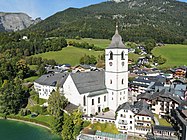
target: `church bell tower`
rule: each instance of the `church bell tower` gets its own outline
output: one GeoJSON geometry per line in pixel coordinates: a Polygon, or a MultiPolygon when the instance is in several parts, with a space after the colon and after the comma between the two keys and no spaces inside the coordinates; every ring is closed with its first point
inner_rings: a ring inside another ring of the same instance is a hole
{"type": "Polygon", "coordinates": [[[128,101],[128,50],[125,46],[122,41],[122,37],[119,35],[118,30],[118,26],[116,26],[116,29],[115,34],[112,38],[111,44],[109,46],[105,51],[105,83],[108,93],[108,104],[109,108],[115,111],[116,111],[117,107],[121,104],[128,101]]]}

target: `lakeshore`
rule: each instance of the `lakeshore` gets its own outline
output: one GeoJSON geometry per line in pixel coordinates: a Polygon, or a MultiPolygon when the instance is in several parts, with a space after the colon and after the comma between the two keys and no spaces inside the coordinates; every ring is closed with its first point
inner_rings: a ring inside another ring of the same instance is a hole
{"type": "Polygon", "coordinates": [[[0,120],[9,120],[22,122],[34,125],[39,126],[45,128],[49,130],[51,130],[51,128],[41,124],[34,122],[27,121],[19,119],[9,118],[4,119],[3,117],[0,117],[0,120]]]}
{"type": "Polygon", "coordinates": [[[53,134],[49,131],[50,129],[46,127],[45,126],[30,122],[14,119],[2,119],[1,117],[0,122],[0,128],[1,134],[0,139],[13,140],[20,140],[24,139],[31,140],[35,139],[46,140],[61,140],[61,138],[56,135],[53,134]]]}

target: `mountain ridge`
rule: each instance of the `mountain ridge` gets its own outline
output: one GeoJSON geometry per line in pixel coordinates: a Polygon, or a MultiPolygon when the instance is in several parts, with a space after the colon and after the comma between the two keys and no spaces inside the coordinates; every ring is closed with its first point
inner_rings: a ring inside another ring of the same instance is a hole
{"type": "Polygon", "coordinates": [[[181,2],[174,0],[129,0],[125,1],[117,2],[112,1],[108,1],[96,4],[81,8],[69,8],[63,11],[57,13],[49,17],[36,25],[29,28],[29,31],[45,32],[49,36],[61,35],[69,38],[73,38],[76,36],[84,37],[101,38],[110,38],[113,34],[115,27],[117,21],[119,25],[120,34],[126,39],[130,40],[128,39],[137,40],[135,39],[141,40],[145,38],[153,38],[158,41],[172,43],[177,43],[177,40],[184,40],[187,36],[187,3],[181,2]]]}
{"type": "Polygon", "coordinates": [[[37,18],[34,20],[29,16],[25,13],[21,13],[20,11],[20,13],[4,12],[0,12],[0,32],[13,31],[23,30],[24,29],[30,26],[31,25],[37,24],[37,23],[41,21],[41,19],[39,18],[37,18]]]}

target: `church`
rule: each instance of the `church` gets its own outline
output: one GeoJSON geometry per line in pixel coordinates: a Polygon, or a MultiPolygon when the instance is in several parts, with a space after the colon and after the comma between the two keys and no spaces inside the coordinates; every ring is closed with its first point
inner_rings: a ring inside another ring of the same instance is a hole
{"type": "Polygon", "coordinates": [[[109,108],[111,110],[116,111],[118,106],[128,101],[128,50],[125,46],[122,41],[122,37],[118,34],[118,27],[117,27],[114,35],[112,38],[111,44],[105,49],[105,71],[94,71],[84,72],[65,74],[61,73],[61,74],[47,74],[42,76],[34,82],[34,86],[35,90],[39,93],[40,98],[48,99],[52,90],[56,90],[56,82],[60,83],[60,91],[64,94],[68,101],[76,105],[81,107],[83,112],[88,115],[93,115],[97,113],[101,113],[105,108],[109,108]]]}

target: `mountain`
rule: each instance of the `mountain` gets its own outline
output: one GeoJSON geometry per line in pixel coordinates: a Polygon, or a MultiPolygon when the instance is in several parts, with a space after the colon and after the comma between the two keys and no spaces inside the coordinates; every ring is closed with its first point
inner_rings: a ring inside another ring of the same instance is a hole
{"type": "Polygon", "coordinates": [[[41,20],[42,19],[38,18],[34,20],[26,14],[24,13],[8,13],[0,12],[0,32],[9,31],[16,31],[24,29],[30,26],[31,25],[35,24],[41,21],[41,20]]]}
{"type": "Polygon", "coordinates": [[[29,28],[29,31],[35,31],[44,33],[48,36],[56,36],[61,35],[66,37],[71,38],[78,36],[82,37],[103,38],[111,38],[114,32],[116,23],[118,21],[120,33],[125,40],[139,41],[144,40],[148,38],[154,38],[155,40],[167,43],[179,43],[183,41],[187,36],[187,3],[181,2],[174,0],[111,0],[105,2],[78,9],[79,8],[70,8],[63,11],[59,12],[39,23],[29,28]]]}

